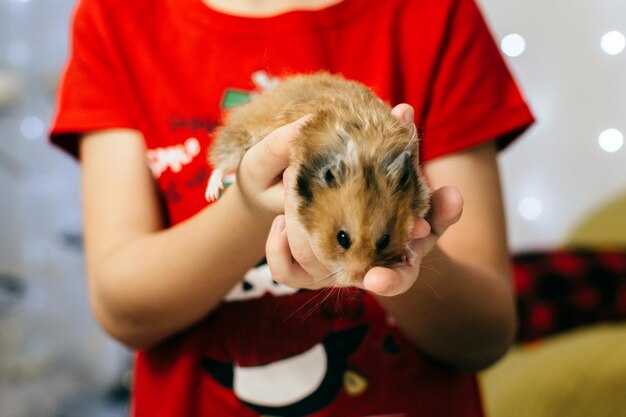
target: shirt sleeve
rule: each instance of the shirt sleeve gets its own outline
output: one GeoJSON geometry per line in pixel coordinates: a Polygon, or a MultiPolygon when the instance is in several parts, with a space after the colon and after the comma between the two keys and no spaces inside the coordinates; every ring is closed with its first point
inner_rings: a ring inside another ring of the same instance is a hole
{"type": "Polygon", "coordinates": [[[50,141],[76,157],[78,140],[82,133],[107,128],[136,128],[132,115],[129,85],[119,43],[116,38],[112,17],[100,3],[107,3],[94,0],[81,0],[74,12],[72,26],[70,55],[60,82],[56,111],[50,133],[50,141]]]}
{"type": "Polygon", "coordinates": [[[422,157],[424,161],[495,140],[499,149],[506,147],[532,123],[534,119],[502,57],[474,0],[457,0],[450,3],[439,39],[440,48],[437,52],[431,80],[429,98],[422,117],[423,139],[422,157]]]}

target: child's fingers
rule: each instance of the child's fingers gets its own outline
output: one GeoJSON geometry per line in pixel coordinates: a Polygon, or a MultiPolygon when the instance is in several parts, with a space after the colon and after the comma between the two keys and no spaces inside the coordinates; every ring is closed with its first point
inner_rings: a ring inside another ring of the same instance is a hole
{"type": "Polygon", "coordinates": [[[363,285],[364,289],[372,293],[382,296],[394,296],[406,292],[414,283],[418,273],[417,271],[412,271],[417,267],[408,268],[406,271],[398,269],[392,269],[381,267],[375,267],[367,272],[363,280],[363,285]]]}
{"type": "Polygon", "coordinates": [[[412,106],[406,103],[402,103],[395,106],[392,110],[392,114],[397,118],[405,123],[406,125],[411,126],[414,122],[414,110],[412,106]]]}
{"type": "Polygon", "coordinates": [[[287,169],[284,174],[285,194],[285,219],[287,231],[287,237],[291,251],[293,257],[299,265],[313,277],[319,278],[328,275],[329,272],[327,268],[323,266],[314,252],[310,245],[308,235],[299,221],[297,217],[297,208],[295,205],[295,198],[293,195],[293,173],[291,169],[287,169]]]}
{"type": "Polygon", "coordinates": [[[273,279],[285,285],[295,288],[301,288],[301,284],[311,280],[308,275],[292,257],[286,234],[285,215],[280,215],[275,218],[266,242],[266,257],[273,279]]]}
{"type": "MultiPolygon", "coordinates": [[[[297,135],[303,124],[310,119],[310,114],[301,118],[296,121],[276,129],[248,150],[244,157],[247,160],[245,166],[249,170],[248,174],[259,177],[260,169],[264,171],[261,179],[265,181],[265,185],[271,184],[284,170],[288,166],[291,142],[297,135]]],[[[244,166],[242,162],[242,170],[244,166]]]]}
{"type": "Polygon", "coordinates": [[[456,223],[460,218],[463,208],[463,198],[459,191],[455,187],[447,186],[434,191],[431,197],[432,208],[428,216],[428,220],[431,226],[433,235],[440,236],[446,231],[448,227],[456,223]]]}
{"type": "Polygon", "coordinates": [[[284,213],[284,207],[285,193],[283,183],[279,182],[264,191],[264,198],[267,202],[267,206],[275,213],[284,213]]]}
{"type": "Polygon", "coordinates": [[[409,236],[410,239],[419,239],[427,237],[431,232],[431,227],[429,223],[425,219],[421,218],[416,218],[412,229],[409,236]]]}
{"type": "MultiPolygon", "coordinates": [[[[410,129],[418,136],[416,130],[417,128],[414,122],[414,110],[412,106],[406,103],[402,103],[395,106],[391,111],[392,115],[401,121],[410,129]]],[[[416,153],[416,158],[419,159],[417,154],[419,147],[415,146],[414,150],[416,153]]]]}

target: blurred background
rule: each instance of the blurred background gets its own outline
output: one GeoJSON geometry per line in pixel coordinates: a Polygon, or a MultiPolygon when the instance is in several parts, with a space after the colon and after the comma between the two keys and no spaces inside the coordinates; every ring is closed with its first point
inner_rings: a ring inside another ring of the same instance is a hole
{"type": "MultiPolygon", "coordinates": [[[[503,361],[482,375],[486,402],[491,416],[626,416],[626,327],[620,323],[626,316],[626,112],[626,0],[507,0],[478,0],[493,33],[538,120],[525,136],[500,155],[512,251],[515,261],[521,323],[518,344],[503,361]]],[[[104,335],[90,314],[86,294],[79,196],[79,168],[76,162],[47,143],[47,129],[52,118],[56,87],[68,52],[69,23],[75,0],[0,0],[0,417],[127,416],[126,394],[128,388],[130,353],[104,335]]]]}

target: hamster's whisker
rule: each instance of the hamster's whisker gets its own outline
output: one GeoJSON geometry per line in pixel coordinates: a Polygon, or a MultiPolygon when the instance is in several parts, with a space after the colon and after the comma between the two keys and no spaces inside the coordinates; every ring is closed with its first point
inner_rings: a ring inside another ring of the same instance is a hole
{"type": "Polygon", "coordinates": [[[358,300],[358,297],[354,295],[354,293],[360,291],[350,286],[341,286],[337,288],[337,293],[335,311],[341,316],[343,316],[343,308],[342,310],[343,305],[341,302],[343,299],[358,300]]]}
{"type": "Polygon", "coordinates": [[[426,270],[434,273],[438,275],[443,278],[447,278],[447,275],[443,273],[435,268],[427,264],[423,263],[420,266],[420,267],[425,269],[426,270]]]}
{"type": "Polygon", "coordinates": [[[343,268],[340,268],[336,270],[332,272],[331,272],[325,276],[316,280],[316,284],[317,283],[327,284],[333,281],[337,276],[343,272],[343,268]]]}
{"type": "Polygon", "coordinates": [[[301,316],[301,323],[303,324],[313,313],[317,309],[321,309],[321,306],[332,296],[334,292],[334,288],[330,287],[325,287],[319,290],[319,295],[323,295],[322,299],[318,301],[315,305],[312,305],[308,312],[301,316]]]}
{"type": "MultiPolygon", "coordinates": [[[[315,291],[315,294],[307,300],[299,307],[290,314],[285,318],[285,322],[290,319],[308,305],[313,302],[318,298],[322,297],[323,293],[323,291],[327,288],[322,288],[321,290],[315,291]]],[[[310,314],[305,315],[308,317],[310,314]]],[[[315,306],[313,306],[314,310],[315,306]]]]}
{"type": "Polygon", "coordinates": [[[359,295],[363,290],[356,287],[349,286],[345,286],[343,287],[339,287],[344,289],[345,293],[345,297],[350,299],[353,300],[359,300],[359,295]]]}
{"type": "Polygon", "coordinates": [[[445,256],[437,256],[439,257],[435,257],[428,259],[431,261],[436,261],[454,265],[458,267],[466,269],[468,267],[467,266],[463,264],[463,263],[445,256]]]}
{"type": "Polygon", "coordinates": [[[338,275],[345,272],[342,267],[335,271],[330,273],[319,281],[323,282],[336,284],[333,286],[327,287],[328,291],[328,295],[322,300],[319,303],[320,306],[327,301],[333,295],[335,295],[335,310],[340,316],[342,313],[342,307],[341,300],[343,296],[349,293],[350,288],[349,286],[338,283],[335,279],[338,275]]]}
{"type": "MultiPolygon", "coordinates": [[[[378,266],[381,266],[389,268],[398,268],[408,266],[412,266],[412,263],[408,261],[395,261],[391,260],[393,261],[379,263],[378,266]]],[[[442,277],[446,277],[446,275],[429,265],[425,263],[421,263],[420,268],[424,269],[437,274],[442,277]]]]}
{"type": "Polygon", "coordinates": [[[427,286],[440,301],[444,302],[444,300],[442,296],[437,292],[433,286],[429,284],[426,280],[420,279],[418,275],[418,277],[417,280],[427,286]]]}
{"type": "Polygon", "coordinates": [[[343,292],[345,291],[345,287],[338,287],[337,290],[335,300],[335,310],[340,316],[343,315],[342,309],[341,306],[342,306],[341,302],[340,302],[343,296],[343,292]]]}
{"type": "Polygon", "coordinates": [[[409,128],[411,132],[411,136],[404,149],[404,151],[407,151],[414,146],[416,142],[418,142],[419,139],[418,130],[414,123],[409,128]]]}
{"type": "MultiPolygon", "coordinates": [[[[318,290],[314,296],[310,298],[288,316],[285,320],[289,319],[300,312],[308,306],[312,308],[302,315],[301,320],[304,321],[318,308],[326,302],[333,294],[336,288],[332,286],[324,286],[318,290]]],[[[311,280],[310,283],[318,285],[321,284],[327,284],[332,282],[336,276],[344,270],[340,268],[315,281],[311,280]]]]}

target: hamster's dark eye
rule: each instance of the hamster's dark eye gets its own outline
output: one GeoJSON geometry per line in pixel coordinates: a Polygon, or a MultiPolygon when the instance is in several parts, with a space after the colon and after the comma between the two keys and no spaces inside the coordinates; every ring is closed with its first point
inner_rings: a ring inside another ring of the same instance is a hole
{"type": "Polygon", "coordinates": [[[376,247],[378,251],[380,251],[387,247],[389,245],[390,241],[390,237],[388,234],[384,234],[384,235],[380,237],[378,241],[376,243],[376,247]]]}
{"type": "Polygon", "coordinates": [[[337,240],[340,245],[345,249],[349,249],[351,245],[351,240],[349,234],[342,230],[338,233],[337,238],[337,240]]]}

